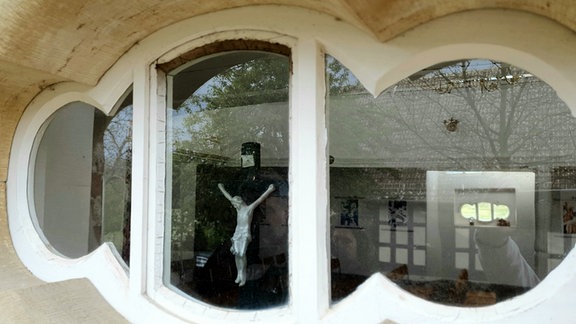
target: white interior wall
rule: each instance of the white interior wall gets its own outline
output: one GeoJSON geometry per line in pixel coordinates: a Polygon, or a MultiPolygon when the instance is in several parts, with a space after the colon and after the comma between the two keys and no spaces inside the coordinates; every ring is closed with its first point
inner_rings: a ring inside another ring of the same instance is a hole
{"type": "Polygon", "coordinates": [[[48,241],[57,251],[68,257],[79,257],[85,255],[88,251],[88,237],[90,210],[91,173],[92,163],[92,136],[94,108],[82,103],[72,103],[61,111],[57,112],[55,118],[52,119],[43,135],[35,168],[35,204],[39,218],[39,222],[48,241]]]}
{"type": "MultiPolygon", "coordinates": [[[[456,189],[514,189],[516,197],[516,224],[512,224],[512,230],[510,235],[519,247],[522,254],[529,264],[534,265],[535,217],[534,199],[535,195],[535,174],[531,172],[454,172],[428,171],[426,180],[427,188],[427,266],[430,274],[441,278],[454,279],[455,259],[455,225],[460,225],[455,214],[456,189]]],[[[483,225],[477,224],[475,228],[479,228],[483,225]]]]}

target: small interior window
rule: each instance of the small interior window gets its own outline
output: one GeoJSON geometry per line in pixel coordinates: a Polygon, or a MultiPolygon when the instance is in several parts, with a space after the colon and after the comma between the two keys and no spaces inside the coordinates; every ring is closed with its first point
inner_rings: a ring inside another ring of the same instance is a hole
{"type": "Polygon", "coordinates": [[[488,202],[476,202],[478,203],[463,204],[460,208],[460,212],[463,217],[468,220],[477,220],[480,222],[491,222],[495,220],[503,219],[504,220],[508,218],[510,214],[510,209],[508,206],[495,204],[488,202]]]}

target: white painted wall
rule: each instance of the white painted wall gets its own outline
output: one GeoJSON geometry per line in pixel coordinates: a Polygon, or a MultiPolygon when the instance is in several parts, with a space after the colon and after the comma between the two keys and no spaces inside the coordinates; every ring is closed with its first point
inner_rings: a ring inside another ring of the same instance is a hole
{"type": "MultiPolygon", "coordinates": [[[[534,207],[535,187],[535,174],[531,172],[456,172],[428,171],[426,180],[427,188],[427,265],[429,274],[443,279],[454,279],[455,257],[455,225],[461,226],[460,217],[455,212],[457,202],[456,189],[514,189],[515,195],[515,219],[511,227],[511,236],[518,246],[524,257],[534,267],[535,242],[535,211],[534,207]]],[[[476,224],[475,228],[481,228],[482,224],[476,224]]]]}

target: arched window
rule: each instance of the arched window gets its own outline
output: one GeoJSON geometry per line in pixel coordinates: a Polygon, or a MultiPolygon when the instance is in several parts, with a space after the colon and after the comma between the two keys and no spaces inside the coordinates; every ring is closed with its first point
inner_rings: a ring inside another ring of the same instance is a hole
{"type": "MultiPolygon", "coordinates": [[[[280,54],[258,50],[240,50],[199,57],[175,68],[169,62],[160,68],[168,69],[166,77],[168,86],[167,113],[165,243],[164,252],[169,261],[164,264],[164,280],[166,284],[192,297],[217,306],[246,309],[258,309],[286,304],[288,297],[288,146],[289,49],[254,42],[247,47],[276,49],[280,54]]],[[[229,42],[227,46],[233,47],[235,42],[229,42]]]]}

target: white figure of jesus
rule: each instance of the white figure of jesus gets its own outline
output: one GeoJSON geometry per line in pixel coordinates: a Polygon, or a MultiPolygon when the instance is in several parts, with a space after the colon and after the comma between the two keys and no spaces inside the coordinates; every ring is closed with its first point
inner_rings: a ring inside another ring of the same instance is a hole
{"type": "Polygon", "coordinates": [[[233,237],[231,238],[232,244],[230,250],[235,257],[235,261],[237,270],[237,277],[235,282],[242,286],[246,283],[246,272],[247,260],[246,253],[247,247],[252,238],[250,228],[254,209],[267,198],[270,193],[276,189],[272,183],[265,192],[257,199],[249,205],[244,202],[241,197],[237,196],[232,197],[225,189],[223,184],[219,182],[218,187],[226,198],[230,201],[233,206],[237,211],[237,223],[233,237]]]}

